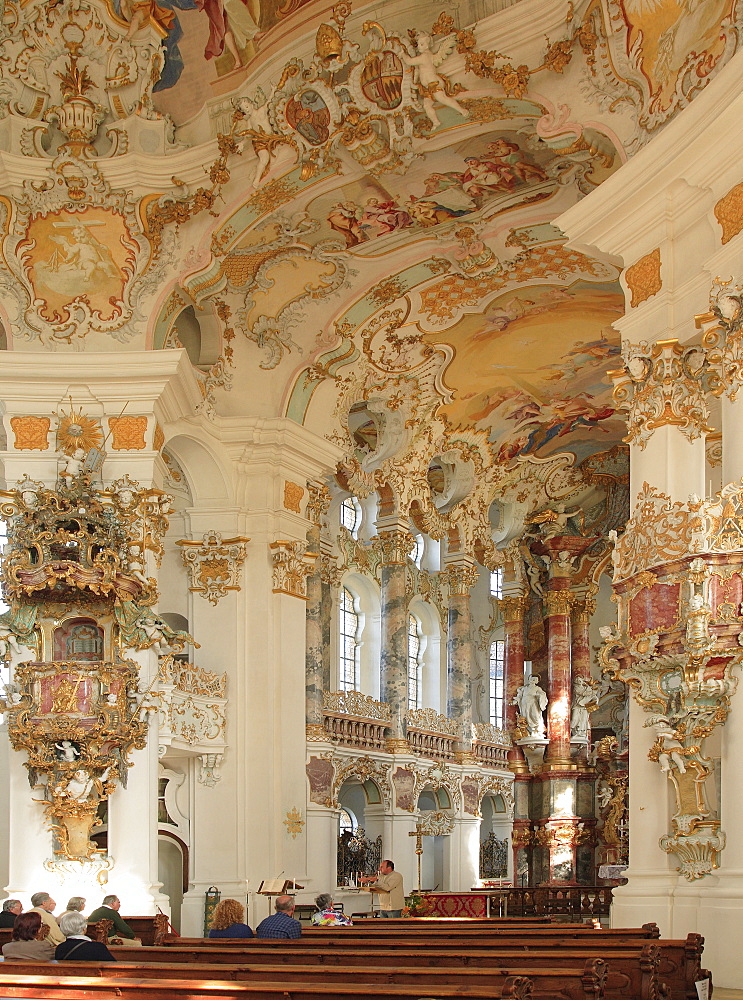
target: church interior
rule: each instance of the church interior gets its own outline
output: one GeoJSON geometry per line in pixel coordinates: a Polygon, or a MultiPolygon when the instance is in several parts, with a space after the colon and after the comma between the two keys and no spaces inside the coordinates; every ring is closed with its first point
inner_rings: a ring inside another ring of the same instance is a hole
{"type": "Polygon", "coordinates": [[[165,914],[179,935],[201,938],[210,899],[237,898],[254,927],[271,909],[264,883],[288,884],[300,908],[328,891],[348,914],[375,908],[358,879],[393,858],[413,914],[485,917],[484,906],[526,915],[535,903],[618,929],[657,923],[662,940],[700,934],[716,987],[743,990],[743,796],[743,694],[736,694],[743,648],[743,0],[385,0],[5,0],[0,6],[0,522],[4,536],[0,630],[0,873],[7,898],[119,895],[125,914],[165,914]]]}

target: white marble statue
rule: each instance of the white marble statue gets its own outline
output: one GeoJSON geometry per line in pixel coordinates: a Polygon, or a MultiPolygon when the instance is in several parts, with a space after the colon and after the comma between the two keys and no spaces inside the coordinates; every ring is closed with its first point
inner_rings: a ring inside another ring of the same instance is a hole
{"type": "Polygon", "coordinates": [[[512,703],[518,706],[520,716],[526,721],[529,737],[544,738],[546,728],[542,713],[546,709],[548,702],[547,694],[539,685],[539,678],[535,675],[531,675],[528,682],[519,688],[512,703]]]}
{"type": "Polygon", "coordinates": [[[590,716],[588,706],[596,702],[596,693],[593,685],[586,679],[580,677],[575,680],[573,685],[571,715],[571,739],[587,741],[590,729],[590,716]]]}
{"type": "Polygon", "coordinates": [[[137,544],[131,544],[128,551],[127,570],[128,574],[138,580],[147,587],[149,587],[149,581],[144,572],[144,560],[141,551],[141,547],[137,544]]]}

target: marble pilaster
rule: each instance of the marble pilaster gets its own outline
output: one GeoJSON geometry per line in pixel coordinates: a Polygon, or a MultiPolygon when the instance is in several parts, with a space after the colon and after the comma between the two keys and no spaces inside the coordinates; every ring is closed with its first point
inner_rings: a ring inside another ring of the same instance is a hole
{"type": "Polygon", "coordinates": [[[447,566],[449,589],[447,629],[447,714],[449,718],[457,721],[460,727],[459,754],[471,756],[472,728],[472,698],[471,689],[474,654],[470,605],[470,593],[478,578],[477,568],[471,560],[459,560],[447,566]]]}

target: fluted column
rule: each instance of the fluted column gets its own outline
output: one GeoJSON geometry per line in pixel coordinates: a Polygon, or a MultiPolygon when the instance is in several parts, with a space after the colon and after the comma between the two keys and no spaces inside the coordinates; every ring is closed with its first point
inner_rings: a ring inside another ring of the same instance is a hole
{"type": "Polygon", "coordinates": [[[478,578],[478,571],[472,559],[461,558],[447,566],[447,575],[449,588],[447,634],[447,716],[459,722],[460,736],[458,751],[463,760],[472,758],[472,707],[471,684],[474,661],[470,600],[471,591],[478,578]]]}
{"type": "Polygon", "coordinates": [[[413,546],[413,539],[406,526],[399,522],[383,524],[378,524],[378,542],[381,552],[381,640],[380,673],[381,700],[390,705],[391,724],[388,745],[390,749],[407,749],[404,720],[407,709],[408,681],[408,614],[406,594],[406,559],[413,546]]]}

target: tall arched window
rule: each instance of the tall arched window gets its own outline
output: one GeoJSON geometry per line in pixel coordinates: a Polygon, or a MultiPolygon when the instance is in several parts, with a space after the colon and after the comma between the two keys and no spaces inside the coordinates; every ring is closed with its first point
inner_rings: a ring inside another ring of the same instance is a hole
{"type": "Polygon", "coordinates": [[[503,725],[504,691],[504,640],[500,639],[491,641],[489,661],[489,711],[490,723],[501,729],[503,725]]]}
{"type": "Polygon", "coordinates": [[[339,616],[340,656],[340,690],[345,691],[359,690],[359,643],[358,639],[359,625],[359,617],[355,609],[353,594],[345,587],[341,589],[339,616]]]}
{"type": "Polygon", "coordinates": [[[413,615],[409,613],[408,622],[408,708],[412,710],[421,708],[422,680],[422,672],[420,630],[418,619],[413,615]]]}

